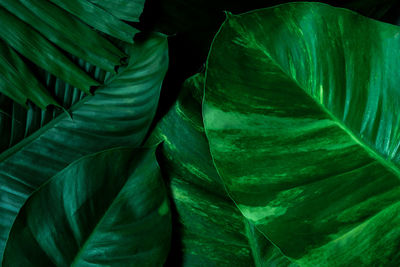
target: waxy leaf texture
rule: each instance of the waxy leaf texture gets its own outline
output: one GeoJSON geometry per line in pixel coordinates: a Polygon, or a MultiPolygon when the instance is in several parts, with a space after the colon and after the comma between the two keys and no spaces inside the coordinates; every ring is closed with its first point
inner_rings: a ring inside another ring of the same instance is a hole
{"type": "Polygon", "coordinates": [[[400,173],[399,169],[400,111],[400,74],[400,27],[369,19],[350,11],[316,3],[292,3],[251,12],[236,16],[228,14],[224,24],[215,38],[208,58],[203,108],[204,124],[214,162],[227,190],[245,217],[250,221],[291,259],[302,266],[385,266],[399,262],[400,220],[400,173]]]}
{"type": "Polygon", "coordinates": [[[156,112],[162,81],[168,66],[167,41],[165,37],[153,35],[143,42],[128,45],[129,62],[126,68],[121,70],[117,75],[109,78],[105,85],[99,88],[93,96],[88,96],[71,108],[72,118],[62,114],[32,135],[0,155],[0,252],[4,246],[12,224],[19,210],[31,193],[53,176],[70,164],[83,156],[113,147],[128,145],[136,147],[140,146],[144,139],[156,112]]]}

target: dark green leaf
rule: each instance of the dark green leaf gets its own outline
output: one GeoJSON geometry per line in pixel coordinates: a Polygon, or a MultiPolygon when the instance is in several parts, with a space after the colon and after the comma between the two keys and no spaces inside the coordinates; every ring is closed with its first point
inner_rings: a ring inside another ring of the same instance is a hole
{"type": "Polygon", "coordinates": [[[229,198],[213,164],[208,145],[204,132],[201,115],[201,101],[204,84],[204,74],[197,74],[185,82],[182,93],[174,106],[157,126],[149,142],[156,142],[163,141],[159,159],[162,172],[168,183],[174,209],[174,228],[172,249],[168,264],[172,266],[229,266],[233,264],[237,266],[273,266],[280,263],[276,266],[286,266],[290,263],[276,248],[255,229],[248,230],[246,221],[230,198],[229,198]],[[253,259],[253,254],[257,255],[258,259],[253,259]]]}
{"type": "MultiPolygon", "coordinates": [[[[1,142],[0,151],[1,152],[13,146],[39,129],[65,111],[57,108],[56,109],[48,108],[46,110],[42,110],[35,105],[30,104],[27,110],[17,103],[6,97],[2,97],[0,101],[0,106],[4,111],[3,115],[1,115],[1,125],[0,138],[1,142]]],[[[84,93],[43,70],[36,72],[36,76],[44,85],[51,95],[54,95],[57,100],[63,108],[68,109],[82,99],[85,95],[84,93]]],[[[93,77],[97,80],[103,83],[113,75],[102,70],[82,60],[75,60],[73,61],[93,77]]]]}
{"type": "Polygon", "coordinates": [[[130,0],[88,0],[91,2],[101,7],[118,18],[127,21],[138,22],[144,6],[145,0],[138,0],[134,1],[130,0]]]}
{"type": "Polygon", "coordinates": [[[12,228],[5,252],[3,266],[82,266],[97,265],[128,266],[161,266],[167,257],[169,249],[171,228],[170,213],[166,194],[153,150],[121,148],[105,151],[85,157],[73,163],[46,183],[31,196],[21,210],[12,228]]]}
{"type": "Polygon", "coordinates": [[[350,11],[316,3],[292,3],[236,16],[230,14],[215,39],[209,56],[203,112],[206,132],[215,164],[231,196],[246,217],[289,257],[302,266],[397,266],[400,261],[399,243],[400,239],[400,179],[399,163],[400,125],[400,74],[400,27],[371,20],[350,11]]]}
{"type": "Polygon", "coordinates": [[[94,96],[88,96],[71,108],[72,120],[64,113],[18,144],[0,155],[0,251],[2,251],[11,226],[19,209],[34,190],[73,161],[85,155],[108,148],[123,145],[137,146],[141,144],[155,113],[157,107],[161,84],[168,66],[167,45],[166,38],[153,35],[142,43],[136,43],[132,46],[128,46],[127,53],[130,57],[129,64],[116,75],[106,80],[106,84],[98,89],[94,96]]]}
{"type": "MultiPolygon", "coordinates": [[[[103,9],[86,0],[71,0],[67,1],[59,0],[50,0],[50,1],[64,9],[73,14],[87,24],[93,27],[98,30],[116,38],[124,41],[129,43],[133,43],[133,38],[138,31],[138,30],[121,21],[117,18],[103,9]]],[[[137,15],[140,15],[140,12],[135,12],[133,18],[138,19],[137,15]]],[[[136,7],[140,7],[140,3],[144,3],[141,0],[136,7]]]]}
{"type": "MultiPolygon", "coordinates": [[[[95,65],[107,71],[114,72],[114,68],[119,65],[122,58],[127,56],[98,33],[94,31],[90,27],[74,17],[73,15],[46,0],[25,1],[5,0],[0,3],[4,8],[32,27],[31,32],[35,29],[50,41],[66,51],[95,65]]],[[[27,35],[24,39],[29,39],[27,35]]]]}
{"type": "Polygon", "coordinates": [[[9,47],[2,41],[0,41],[0,73],[3,74],[0,80],[0,92],[8,96],[21,105],[26,107],[26,103],[29,99],[36,103],[41,108],[46,108],[47,105],[52,104],[58,106],[58,105],[46,90],[43,85],[39,83],[35,76],[33,75],[19,56],[14,50],[9,47]]]}
{"type": "MultiPolygon", "coordinates": [[[[73,86],[87,93],[92,93],[102,82],[97,81],[72,62],[71,58],[77,57],[110,72],[117,72],[120,65],[124,65],[127,57],[116,45],[111,43],[108,39],[117,42],[112,37],[131,43],[138,30],[127,24],[103,9],[87,1],[77,0],[64,2],[56,0],[52,1],[42,0],[33,1],[27,0],[16,1],[12,0],[5,0],[0,2],[0,22],[2,26],[0,30],[0,37],[8,48],[15,56],[22,55],[18,62],[13,60],[14,65],[7,64],[0,72],[3,76],[10,77],[16,74],[12,70],[21,66],[23,61],[29,67],[23,67],[24,73],[31,70],[32,74],[25,74],[20,80],[28,75],[32,76],[37,74],[38,66],[73,86]],[[110,35],[103,37],[96,29],[110,35]],[[10,65],[11,70],[6,69],[10,65]]],[[[1,84],[1,91],[19,103],[25,106],[26,98],[42,108],[44,108],[57,102],[48,95],[46,99],[41,86],[33,86],[30,90],[30,95],[26,94],[26,88],[21,90],[21,84],[13,88],[14,82],[7,85],[1,84]]],[[[137,20],[143,8],[143,0],[132,1],[132,8],[126,9],[125,15],[137,20]]],[[[6,49],[3,49],[3,58],[7,57],[6,49]]]]}
{"type": "Polygon", "coordinates": [[[0,37],[18,52],[26,57],[42,68],[59,77],[70,84],[83,90],[84,91],[89,93],[91,87],[99,85],[99,83],[94,80],[74,64],[59,50],[55,47],[46,39],[41,35],[35,31],[32,31],[30,26],[15,17],[10,13],[2,8],[0,8],[0,23],[3,27],[0,27],[0,37]]]}

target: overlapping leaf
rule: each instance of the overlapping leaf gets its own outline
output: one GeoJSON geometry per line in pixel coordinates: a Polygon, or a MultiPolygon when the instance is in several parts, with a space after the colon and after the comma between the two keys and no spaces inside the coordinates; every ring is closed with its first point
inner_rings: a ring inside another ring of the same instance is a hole
{"type": "MultiPolygon", "coordinates": [[[[297,2],[299,1],[271,0],[185,0],[146,0],[144,11],[141,18],[141,23],[143,27],[172,35],[170,39],[171,63],[170,69],[166,80],[166,84],[169,88],[168,92],[163,96],[164,100],[160,108],[166,113],[178,94],[181,84],[189,77],[200,70],[206,60],[211,43],[215,34],[224,20],[224,10],[237,14],[260,8],[264,8],[288,2],[297,2]],[[172,101],[167,101],[172,98],[172,101]]],[[[345,7],[370,17],[396,23],[395,19],[387,16],[388,12],[400,8],[397,0],[343,0],[339,1],[327,0],[320,2],[330,3],[341,7],[345,7]]]]}
{"type": "Polygon", "coordinates": [[[208,145],[204,132],[201,114],[201,101],[204,84],[204,74],[197,74],[185,82],[182,93],[174,106],[157,126],[149,142],[156,142],[163,140],[162,148],[159,157],[161,169],[169,187],[174,209],[173,240],[172,249],[168,264],[172,266],[229,266],[233,264],[237,266],[287,266],[291,263],[250,223],[244,218],[227,194],[213,164],[208,145]]]}
{"type": "MultiPolygon", "coordinates": [[[[164,32],[171,33],[188,33],[192,31],[217,30],[220,24],[223,20],[223,11],[228,11],[234,13],[241,13],[259,8],[265,8],[280,4],[291,2],[303,2],[298,0],[291,1],[283,0],[274,0],[270,1],[258,0],[250,0],[246,1],[240,0],[207,0],[203,1],[189,0],[147,0],[145,10],[143,16],[146,22],[155,24],[156,28],[164,32]]],[[[396,4],[396,0],[360,0],[338,1],[329,0],[321,1],[314,1],[307,2],[322,2],[350,9],[358,12],[364,15],[377,19],[382,18],[388,11],[392,7],[396,4]]]]}
{"type": "Polygon", "coordinates": [[[145,0],[138,0],[134,1],[128,0],[88,0],[91,2],[101,7],[118,18],[124,20],[134,22],[138,22],[144,6],[145,0]]]}
{"type": "MultiPolygon", "coordinates": [[[[0,147],[0,153],[13,146],[39,129],[55,118],[64,111],[60,108],[52,108],[42,109],[36,105],[30,104],[28,109],[25,108],[6,96],[0,94],[0,106],[3,112],[0,113],[0,138],[1,142],[0,147]]],[[[70,109],[73,105],[84,98],[86,94],[80,90],[64,82],[48,72],[41,70],[36,73],[36,76],[39,80],[46,88],[59,102],[62,107],[66,110],[70,109]]],[[[88,63],[81,59],[75,59],[76,64],[82,68],[93,77],[103,83],[107,79],[114,75],[110,72],[106,72],[88,63]]]]}
{"type": "Polygon", "coordinates": [[[156,110],[162,81],[168,66],[167,42],[165,37],[152,35],[146,41],[127,46],[127,53],[130,57],[128,65],[120,70],[119,74],[108,79],[105,85],[99,88],[94,96],[88,96],[71,108],[72,119],[65,114],[59,116],[41,129],[0,155],[0,251],[2,251],[11,226],[20,208],[31,193],[42,184],[73,161],[85,155],[115,146],[126,145],[139,146],[143,140],[156,110]]]}
{"type": "Polygon", "coordinates": [[[104,151],[78,160],[52,178],[32,195],[21,210],[14,224],[6,247],[3,266],[77,266],[100,265],[125,266],[161,266],[167,257],[170,243],[171,223],[167,196],[153,149],[141,149],[119,148],[104,151]]]}
{"type": "MultiPolygon", "coordinates": [[[[25,0],[5,0],[0,2],[0,22],[2,26],[0,30],[1,47],[0,54],[2,81],[0,85],[0,92],[8,96],[25,107],[27,98],[42,108],[56,103],[34,76],[34,72],[25,65],[26,59],[73,86],[88,93],[103,81],[97,81],[91,77],[71,60],[65,53],[71,54],[107,71],[115,72],[127,56],[107,39],[100,34],[97,30],[116,38],[131,43],[138,30],[127,24],[107,11],[88,1],[76,0],[72,1],[42,0],[33,1],[25,0]]],[[[137,20],[143,8],[143,1],[133,1],[135,8],[134,13],[132,8],[125,11],[132,12],[132,20],[137,20]]],[[[115,8],[121,8],[124,3],[115,3],[115,8]]]]}
{"type": "Polygon", "coordinates": [[[400,263],[398,244],[400,240],[399,222],[400,186],[399,155],[400,76],[397,71],[400,66],[400,28],[366,18],[352,12],[322,4],[294,3],[252,12],[238,16],[229,15],[215,39],[209,56],[203,112],[206,132],[215,164],[229,192],[245,216],[288,256],[303,266],[390,266],[400,263]]]}

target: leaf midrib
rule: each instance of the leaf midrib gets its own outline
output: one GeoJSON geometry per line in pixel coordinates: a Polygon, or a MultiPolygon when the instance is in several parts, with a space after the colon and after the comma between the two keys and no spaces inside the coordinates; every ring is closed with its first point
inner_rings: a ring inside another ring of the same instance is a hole
{"type": "MultiPolygon", "coordinates": [[[[112,209],[115,205],[115,202],[118,198],[129,179],[131,179],[134,172],[131,172],[127,178],[124,182],[120,189],[113,199],[112,198],[111,202],[108,206],[105,211],[95,225],[90,233],[85,240],[83,244],[79,249],[79,250],[70,265],[71,267],[78,266],[77,262],[81,257],[82,252],[86,250],[87,245],[89,244],[91,239],[96,232],[99,226],[100,226],[107,216],[107,215],[112,209]]],[[[135,162],[135,160],[134,159],[131,163],[135,162]]]]}
{"type": "Polygon", "coordinates": [[[129,64],[119,72],[108,79],[108,81],[104,81],[103,83],[96,91],[93,95],[88,95],[81,100],[76,103],[68,110],[64,110],[64,112],[39,129],[10,148],[6,150],[0,154],[0,163],[6,160],[14,154],[21,150],[27,145],[32,142],[50,129],[63,119],[65,119],[68,117],[72,118],[73,122],[73,116],[72,112],[78,109],[86,102],[96,96],[96,92],[103,89],[111,84],[122,75],[129,69],[129,64]],[[68,114],[69,111],[72,115],[68,114]]]}
{"type": "Polygon", "coordinates": [[[313,100],[329,117],[338,126],[345,132],[360,146],[373,158],[383,165],[387,169],[394,174],[398,178],[400,179],[400,168],[390,160],[386,159],[383,155],[379,154],[364,141],[355,134],[344,122],[340,120],[328,109],[324,105],[318,101],[317,97],[309,94],[297,80],[297,79],[293,77],[279,64],[277,60],[270,55],[267,50],[263,48],[263,46],[256,42],[257,47],[267,58],[271,60],[271,62],[279,68],[286,77],[295,83],[302,92],[313,100]]]}

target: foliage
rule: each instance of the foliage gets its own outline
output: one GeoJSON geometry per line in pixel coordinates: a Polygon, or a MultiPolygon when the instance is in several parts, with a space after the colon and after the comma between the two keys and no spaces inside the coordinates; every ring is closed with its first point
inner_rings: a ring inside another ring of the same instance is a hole
{"type": "Polygon", "coordinates": [[[399,241],[400,143],[400,93],[399,89],[400,27],[380,21],[394,23],[396,19],[396,1],[358,0],[320,3],[252,0],[248,1],[116,0],[35,0],[4,0],[0,4],[0,120],[0,262],[5,266],[292,266],[398,266],[400,262],[399,241]]]}

